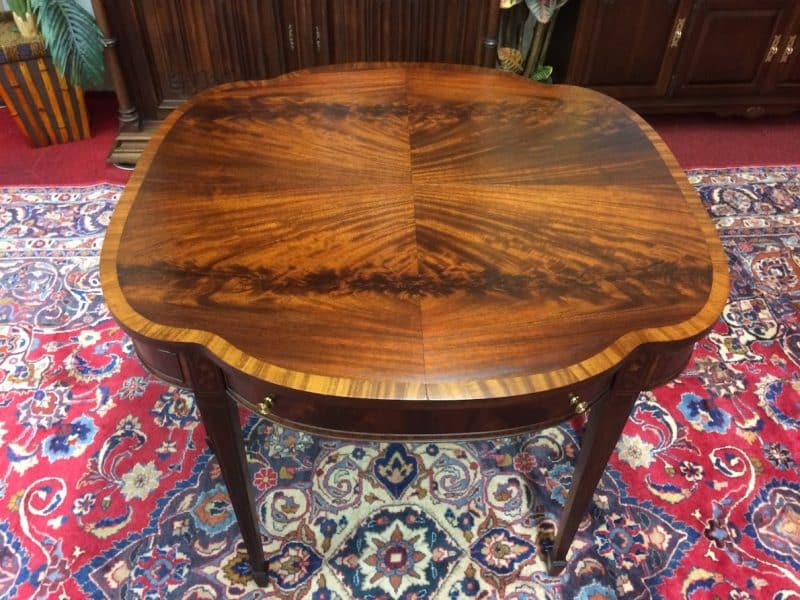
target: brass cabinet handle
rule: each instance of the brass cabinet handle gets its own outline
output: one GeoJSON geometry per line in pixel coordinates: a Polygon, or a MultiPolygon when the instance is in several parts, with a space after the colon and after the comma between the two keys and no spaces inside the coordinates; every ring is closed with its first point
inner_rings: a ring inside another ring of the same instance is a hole
{"type": "Polygon", "coordinates": [[[262,415],[267,416],[271,411],[273,407],[274,403],[273,398],[269,396],[265,396],[262,402],[257,405],[258,412],[262,415]]]}
{"type": "Polygon", "coordinates": [[[295,47],[294,26],[291,22],[287,26],[288,39],[290,50],[294,51],[296,46],[295,47]]]}
{"type": "Polygon", "coordinates": [[[588,406],[587,402],[581,400],[579,395],[573,393],[569,395],[569,400],[571,405],[578,414],[582,414],[587,411],[588,406]]]}
{"type": "Polygon", "coordinates": [[[321,33],[319,25],[314,25],[314,40],[316,52],[320,54],[321,48],[321,33]]]}
{"type": "Polygon", "coordinates": [[[789,37],[789,38],[783,53],[780,60],[781,63],[786,63],[789,58],[794,52],[794,45],[797,39],[797,35],[793,35],[789,37]]]}
{"type": "Polygon", "coordinates": [[[773,38],[772,43],[766,56],[764,62],[766,63],[770,63],[775,55],[778,51],[780,42],[782,35],[775,35],[773,38]]]}
{"type": "Polygon", "coordinates": [[[684,18],[679,18],[676,23],[675,29],[673,33],[670,46],[674,48],[678,47],[679,42],[683,34],[683,30],[685,25],[686,19],[684,18]]]}

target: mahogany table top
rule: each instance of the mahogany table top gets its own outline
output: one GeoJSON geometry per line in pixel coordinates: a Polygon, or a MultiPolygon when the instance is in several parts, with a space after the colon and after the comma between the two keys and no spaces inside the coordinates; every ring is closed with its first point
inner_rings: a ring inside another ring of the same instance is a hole
{"type": "Polygon", "coordinates": [[[617,101],[582,88],[537,84],[509,74],[477,68],[437,65],[364,65],[293,73],[273,80],[230,84],[204,92],[171,114],[142,157],[110,224],[102,259],[103,287],[110,309],[128,331],[149,339],[202,345],[218,360],[253,377],[298,390],[352,398],[433,399],[497,398],[552,389],[611,370],[641,344],[682,341],[699,335],[714,323],[727,297],[727,263],[712,224],[670,151],[644,121],[617,101]]]}

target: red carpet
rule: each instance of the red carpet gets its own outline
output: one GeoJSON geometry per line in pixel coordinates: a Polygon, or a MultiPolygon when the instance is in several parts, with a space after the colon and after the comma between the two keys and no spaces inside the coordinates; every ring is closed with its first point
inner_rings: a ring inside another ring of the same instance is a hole
{"type": "Polygon", "coordinates": [[[93,139],[64,144],[35,148],[29,145],[27,140],[17,128],[6,107],[0,107],[0,186],[15,185],[58,186],[90,184],[104,182],[125,184],[130,173],[107,164],[105,160],[118,129],[116,97],[110,93],[91,93],[86,99],[93,139]]]}
{"type": "MultiPolygon", "coordinates": [[[[800,164],[800,114],[787,117],[771,117],[754,120],[735,118],[721,118],[711,115],[668,115],[650,116],[647,120],[664,139],[685,169],[800,164]]],[[[103,182],[126,183],[130,173],[105,164],[105,159],[111,147],[117,130],[116,102],[112,93],[94,93],[86,96],[93,135],[91,140],[36,149],[29,146],[12,121],[7,109],[0,107],[0,185],[76,185],[103,182]]]]}
{"type": "Polygon", "coordinates": [[[684,169],[779,165],[800,165],[800,113],[786,117],[769,117],[752,120],[741,118],[723,118],[712,115],[668,115],[650,116],[646,119],[662,137],[673,152],[684,169]]]}

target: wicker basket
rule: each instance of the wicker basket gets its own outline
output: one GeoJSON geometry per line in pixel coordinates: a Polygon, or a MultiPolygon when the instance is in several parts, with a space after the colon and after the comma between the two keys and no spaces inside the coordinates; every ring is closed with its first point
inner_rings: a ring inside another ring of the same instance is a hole
{"type": "Polygon", "coordinates": [[[23,40],[16,30],[10,13],[0,13],[0,96],[20,130],[35,147],[90,138],[90,131],[82,88],[71,86],[57,72],[41,38],[23,40]]]}

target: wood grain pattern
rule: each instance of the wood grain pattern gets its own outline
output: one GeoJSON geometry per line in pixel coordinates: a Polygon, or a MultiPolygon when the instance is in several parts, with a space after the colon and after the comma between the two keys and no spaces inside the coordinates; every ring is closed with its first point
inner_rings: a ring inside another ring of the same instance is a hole
{"type": "MultiPolygon", "coordinates": [[[[800,31],[800,5],[794,0],[583,0],[573,5],[578,14],[567,65],[564,69],[566,83],[585,85],[619,99],[640,113],[712,112],[725,115],[736,114],[752,117],[767,114],[783,114],[800,109],[800,97],[791,86],[783,87],[780,82],[786,76],[780,58],[790,37],[800,31]],[[775,58],[767,59],[774,40],[777,44],[775,58]]],[[[569,26],[556,32],[567,44],[569,26]]],[[[561,70],[555,57],[557,73],[561,70]]]]}
{"type": "Polygon", "coordinates": [[[220,362],[253,377],[287,389],[341,398],[457,400],[503,398],[562,388],[617,369],[640,345],[693,341],[715,322],[727,295],[727,264],[712,224],[668,149],[641,119],[620,104],[586,89],[538,85],[508,74],[456,66],[364,65],[341,71],[328,69],[291,74],[269,82],[232,84],[204,92],[172,114],[148,146],[112,220],[102,255],[101,276],[109,307],[126,329],[140,338],[200,345],[220,362]]]}

